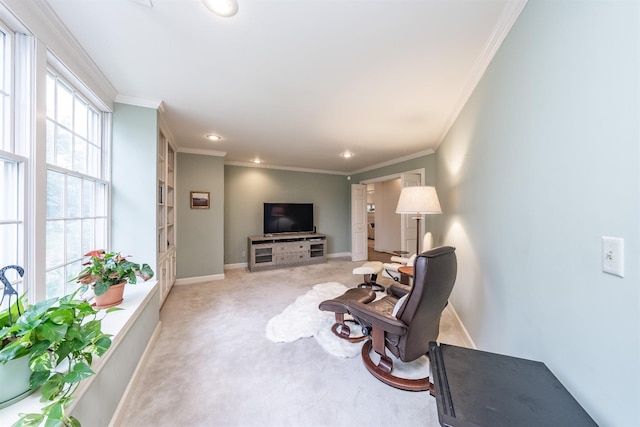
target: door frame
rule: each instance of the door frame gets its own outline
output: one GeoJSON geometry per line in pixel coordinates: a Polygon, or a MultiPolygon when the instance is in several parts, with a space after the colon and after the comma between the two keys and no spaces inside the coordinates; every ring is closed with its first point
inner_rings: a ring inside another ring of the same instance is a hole
{"type": "MultiPolygon", "coordinates": [[[[369,179],[363,180],[357,183],[364,185],[381,182],[389,181],[400,178],[402,183],[404,181],[403,176],[406,174],[419,174],[420,176],[421,185],[424,186],[425,184],[426,168],[420,168],[413,170],[405,171],[397,173],[369,179]]],[[[419,221],[422,229],[420,235],[424,235],[424,221],[419,221]]],[[[354,220],[352,215],[352,219],[351,228],[353,234],[354,226],[354,220]]],[[[352,255],[354,250],[354,242],[352,237],[352,255]]],[[[384,228],[384,224],[376,224],[376,227],[380,226],[384,228]]],[[[403,229],[397,231],[403,236],[403,229]]],[[[408,251],[412,250],[403,247],[402,250],[408,251]]],[[[403,238],[402,244],[404,247],[405,243],[403,238]]]]}

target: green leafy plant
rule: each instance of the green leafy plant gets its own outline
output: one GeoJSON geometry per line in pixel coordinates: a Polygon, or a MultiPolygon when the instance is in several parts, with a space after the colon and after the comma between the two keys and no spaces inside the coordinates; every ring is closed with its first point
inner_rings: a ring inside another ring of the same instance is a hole
{"type": "Polygon", "coordinates": [[[128,260],[129,256],[123,256],[118,252],[106,252],[103,250],[95,250],[83,255],[90,260],[82,264],[86,267],[75,278],[71,279],[83,284],[93,284],[94,292],[97,296],[105,293],[109,287],[127,281],[132,284],[137,283],[137,277],[141,278],[145,281],[153,277],[154,273],[148,264],[137,264],[128,260]]]}
{"type": "MultiPolygon", "coordinates": [[[[73,400],[72,394],[83,380],[95,374],[90,367],[94,357],[103,355],[111,345],[111,336],[102,332],[102,319],[97,316],[98,312],[87,302],[77,298],[78,289],[73,293],[64,297],[45,300],[28,307],[20,317],[11,325],[6,325],[0,329],[0,340],[3,344],[0,350],[0,363],[23,357],[28,357],[31,374],[29,381],[32,389],[41,388],[41,402],[48,403],[39,413],[20,414],[21,418],[13,425],[14,427],[37,426],[44,422],[46,426],[80,426],[79,421],[66,413],[66,409],[73,400]]],[[[120,309],[115,308],[104,311],[104,313],[120,309]]]]}

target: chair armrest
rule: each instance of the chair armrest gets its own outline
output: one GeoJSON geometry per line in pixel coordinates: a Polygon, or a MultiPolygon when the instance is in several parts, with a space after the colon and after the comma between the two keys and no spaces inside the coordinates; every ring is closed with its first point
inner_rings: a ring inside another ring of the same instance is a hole
{"type": "Polygon", "coordinates": [[[409,260],[409,258],[397,256],[391,256],[390,259],[392,262],[399,263],[405,265],[406,265],[409,260]]]}
{"type": "Polygon", "coordinates": [[[397,283],[392,283],[387,290],[387,294],[399,299],[409,293],[411,289],[411,286],[397,283]]]}
{"type": "Polygon", "coordinates": [[[406,333],[407,327],[405,323],[392,316],[371,309],[372,305],[368,304],[364,304],[357,301],[351,300],[346,302],[350,314],[354,317],[361,320],[375,328],[378,328],[395,335],[403,335],[406,333]]]}

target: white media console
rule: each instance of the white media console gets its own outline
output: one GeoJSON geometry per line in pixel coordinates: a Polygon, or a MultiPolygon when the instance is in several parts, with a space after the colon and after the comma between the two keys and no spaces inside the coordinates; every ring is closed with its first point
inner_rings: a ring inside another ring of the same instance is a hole
{"type": "Polygon", "coordinates": [[[289,234],[280,234],[253,236],[248,237],[248,246],[249,260],[248,267],[250,271],[257,271],[298,265],[327,262],[327,256],[326,235],[317,233],[293,233],[289,234]]]}

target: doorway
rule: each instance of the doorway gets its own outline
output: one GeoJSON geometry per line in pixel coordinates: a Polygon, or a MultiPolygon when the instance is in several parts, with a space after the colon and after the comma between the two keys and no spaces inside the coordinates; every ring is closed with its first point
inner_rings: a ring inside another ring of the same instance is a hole
{"type": "Polygon", "coordinates": [[[367,221],[366,246],[368,250],[368,259],[388,262],[391,255],[401,251],[408,251],[415,250],[416,221],[411,220],[411,215],[400,215],[395,213],[396,206],[402,187],[407,186],[424,185],[425,168],[367,180],[359,182],[366,188],[366,211],[367,221]]]}

